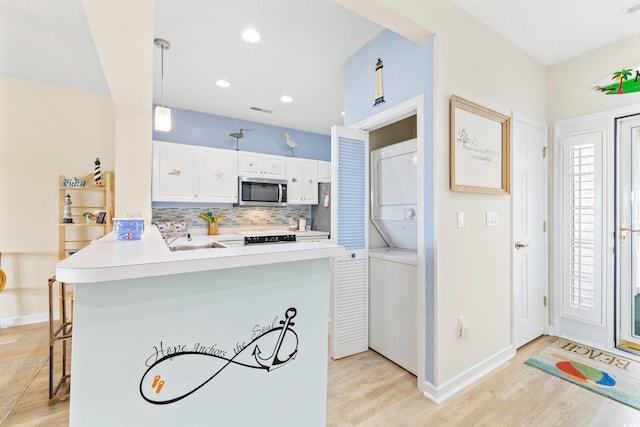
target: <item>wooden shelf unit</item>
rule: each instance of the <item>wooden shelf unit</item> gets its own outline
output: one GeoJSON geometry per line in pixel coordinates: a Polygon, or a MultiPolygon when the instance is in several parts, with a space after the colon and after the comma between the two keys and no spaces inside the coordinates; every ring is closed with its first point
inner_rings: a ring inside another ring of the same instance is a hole
{"type": "Polygon", "coordinates": [[[62,175],[59,179],[59,212],[58,216],[59,228],[59,259],[61,260],[69,256],[69,252],[74,252],[81,249],[94,239],[100,236],[97,232],[88,232],[93,228],[101,229],[103,236],[112,230],[113,206],[113,177],[111,172],[102,172],[101,177],[102,185],[93,185],[93,174],[82,176],[77,180],[86,182],[85,187],[64,186],[63,181],[68,178],[62,175]],[[86,222],[83,212],[93,212],[97,210],[106,212],[105,223],[99,224],[86,222]],[[71,208],[73,223],[62,223],[64,212],[64,203],[66,194],[70,194],[72,202],[71,208]],[[93,199],[87,204],[86,199],[92,197],[90,193],[102,192],[102,197],[98,196],[102,203],[98,202],[93,199]],[[80,238],[76,236],[80,230],[85,230],[80,238]],[[81,199],[80,203],[76,204],[74,200],[81,199]],[[84,236],[90,233],[92,236],[84,236]]]}

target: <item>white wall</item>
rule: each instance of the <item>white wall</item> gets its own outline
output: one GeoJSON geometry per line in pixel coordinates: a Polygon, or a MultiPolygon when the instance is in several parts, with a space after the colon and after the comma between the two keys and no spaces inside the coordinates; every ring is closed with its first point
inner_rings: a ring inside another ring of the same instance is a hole
{"type": "Polygon", "coordinates": [[[624,68],[633,68],[633,73],[640,62],[640,37],[632,36],[548,68],[548,118],[549,124],[564,119],[628,106],[634,104],[640,103],[640,92],[621,95],[606,95],[593,89],[594,85],[603,79],[610,79],[614,72],[624,68]]]}
{"type": "Polygon", "coordinates": [[[115,217],[123,217],[132,212],[139,212],[148,224],[151,220],[151,148],[153,60],[153,0],[113,0],[106,2],[99,0],[82,0],[83,7],[115,107],[115,157],[116,161],[115,176],[115,217]]]}
{"type": "Polygon", "coordinates": [[[537,121],[546,122],[546,69],[447,0],[419,1],[378,0],[378,2],[423,26],[435,34],[434,140],[436,180],[436,386],[445,386],[461,373],[509,348],[511,341],[511,196],[487,196],[450,192],[449,187],[449,98],[454,94],[507,115],[513,110],[537,121]],[[464,316],[469,323],[470,337],[464,340],[456,335],[458,316],[464,316]],[[487,228],[484,222],[486,211],[498,212],[498,227],[487,228]],[[459,210],[465,212],[465,228],[457,229],[456,214],[459,210]]]}
{"type": "Polygon", "coordinates": [[[0,77],[0,112],[2,119],[0,131],[0,238],[1,266],[8,276],[8,284],[0,296],[0,325],[46,320],[45,314],[48,310],[47,279],[53,275],[58,258],[58,175],[81,176],[93,172],[95,157],[101,158],[103,171],[112,170],[115,174],[115,216],[123,216],[130,212],[140,212],[148,222],[151,218],[151,118],[153,66],[153,1],[149,0],[132,3],[126,0],[104,2],[97,0],[82,0],[110,92],[114,97],[13,79],[0,77]]]}
{"type": "Polygon", "coordinates": [[[15,321],[17,317],[43,314],[48,312],[47,279],[55,273],[55,265],[58,260],[58,175],[73,177],[93,173],[95,157],[100,157],[103,171],[114,170],[114,107],[109,96],[9,78],[0,76],[0,116],[3,120],[0,129],[0,238],[1,266],[8,276],[7,286],[0,296],[0,324],[5,327],[15,321]]]}

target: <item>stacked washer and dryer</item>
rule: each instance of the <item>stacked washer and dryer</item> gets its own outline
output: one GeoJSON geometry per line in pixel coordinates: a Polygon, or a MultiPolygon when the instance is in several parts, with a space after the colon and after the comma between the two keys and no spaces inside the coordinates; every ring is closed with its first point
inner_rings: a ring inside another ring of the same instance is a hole
{"type": "Polygon", "coordinates": [[[417,139],[411,139],[371,151],[371,220],[389,247],[369,249],[369,347],[417,376],[417,218],[420,214],[417,210],[418,184],[417,175],[417,139]]]}

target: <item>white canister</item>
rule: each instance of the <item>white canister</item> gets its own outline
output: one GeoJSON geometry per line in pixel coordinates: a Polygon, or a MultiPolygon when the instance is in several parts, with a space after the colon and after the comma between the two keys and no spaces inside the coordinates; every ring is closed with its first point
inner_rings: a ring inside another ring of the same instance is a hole
{"type": "Polygon", "coordinates": [[[298,230],[302,231],[306,230],[306,218],[300,218],[299,221],[298,230]]]}

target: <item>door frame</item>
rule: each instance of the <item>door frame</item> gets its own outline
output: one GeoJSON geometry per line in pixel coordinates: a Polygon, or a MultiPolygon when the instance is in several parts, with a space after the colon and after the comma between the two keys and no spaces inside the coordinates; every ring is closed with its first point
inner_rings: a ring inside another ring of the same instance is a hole
{"type": "MultiPolygon", "coordinates": [[[[629,241],[625,252],[622,242],[621,229],[624,223],[625,227],[634,228],[633,222],[630,218],[626,224],[623,221],[624,214],[621,209],[620,194],[623,180],[628,179],[630,182],[628,187],[632,187],[633,174],[631,170],[627,170],[628,176],[623,175],[623,167],[618,160],[629,155],[629,162],[632,163],[631,157],[633,140],[629,141],[630,146],[624,146],[623,129],[628,121],[640,124],[640,108],[637,113],[615,118],[615,192],[614,196],[615,204],[615,210],[614,227],[616,239],[614,244],[616,249],[615,254],[615,329],[614,333],[615,339],[615,347],[621,350],[640,355],[637,340],[633,341],[627,335],[623,336],[623,291],[629,292],[633,284],[627,282],[628,288],[624,290],[625,284],[622,275],[622,265],[625,260],[625,255],[633,255],[633,249],[629,246],[633,244],[633,233],[625,233],[629,241]]],[[[634,312],[629,312],[630,319],[625,319],[628,321],[634,318],[634,312]]],[[[633,327],[629,333],[633,336],[633,327]]],[[[629,268],[633,268],[633,263],[630,263],[629,268]]],[[[631,301],[626,301],[627,305],[631,301]]]]}
{"type": "Polygon", "coordinates": [[[617,327],[616,316],[616,301],[614,289],[615,271],[615,259],[614,255],[616,218],[614,209],[615,201],[615,158],[616,118],[637,114],[640,114],[640,107],[634,105],[572,118],[555,122],[553,141],[553,172],[554,176],[553,197],[553,238],[552,253],[553,271],[551,275],[553,285],[552,314],[553,324],[550,328],[550,334],[581,342],[585,344],[606,349],[616,349],[615,340],[617,327]],[[608,284],[603,293],[603,324],[594,324],[573,319],[562,315],[561,307],[562,289],[562,175],[560,136],[574,134],[595,129],[603,130],[605,137],[603,150],[604,202],[606,208],[603,212],[603,227],[605,258],[603,265],[603,281],[608,284]]]}
{"type": "MultiPolygon", "coordinates": [[[[517,121],[522,123],[539,129],[543,131],[544,138],[543,145],[546,150],[546,155],[544,163],[544,169],[543,184],[546,196],[545,201],[544,212],[547,212],[546,218],[547,230],[547,239],[544,251],[545,268],[544,273],[546,277],[546,286],[547,304],[545,308],[546,314],[546,319],[543,334],[549,333],[549,329],[550,321],[549,316],[551,304],[551,294],[549,272],[549,245],[551,238],[550,227],[548,215],[549,209],[549,162],[550,154],[548,136],[548,126],[544,123],[536,121],[512,110],[511,119],[512,123],[511,130],[511,141],[515,141],[515,122],[517,121]]],[[[512,251],[511,266],[512,288],[512,302],[511,315],[512,319],[511,332],[511,343],[514,344],[514,340],[516,324],[515,314],[515,306],[518,302],[515,300],[516,290],[516,284],[514,256],[512,251]]],[[[515,234],[515,216],[516,212],[515,197],[511,197],[512,233],[512,242],[515,242],[514,238],[515,234]]],[[[516,150],[512,142],[511,153],[511,164],[513,165],[516,150]]],[[[516,191],[512,182],[511,185],[512,191],[516,191]]],[[[513,181],[514,175],[512,172],[511,176],[513,181]]]]}
{"type": "MultiPolygon", "coordinates": [[[[417,266],[418,278],[417,319],[418,317],[417,338],[418,353],[417,360],[418,367],[417,382],[417,388],[423,393],[425,388],[425,375],[427,358],[426,345],[427,324],[431,328],[430,335],[435,333],[434,321],[435,313],[431,313],[432,317],[428,319],[426,313],[426,266],[424,217],[425,213],[424,190],[418,192],[418,198],[417,207],[424,221],[418,221],[417,228],[417,244],[418,262],[417,266]]],[[[416,114],[416,134],[418,159],[425,159],[425,116],[424,95],[419,95],[354,124],[349,127],[366,131],[373,131],[416,114]]],[[[422,162],[418,162],[417,177],[419,183],[424,183],[426,165],[422,162]]],[[[434,362],[434,355],[430,354],[430,361],[434,362]]],[[[433,165],[428,166],[433,170],[433,165]]],[[[433,192],[433,188],[428,190],[433,192]]]]}

